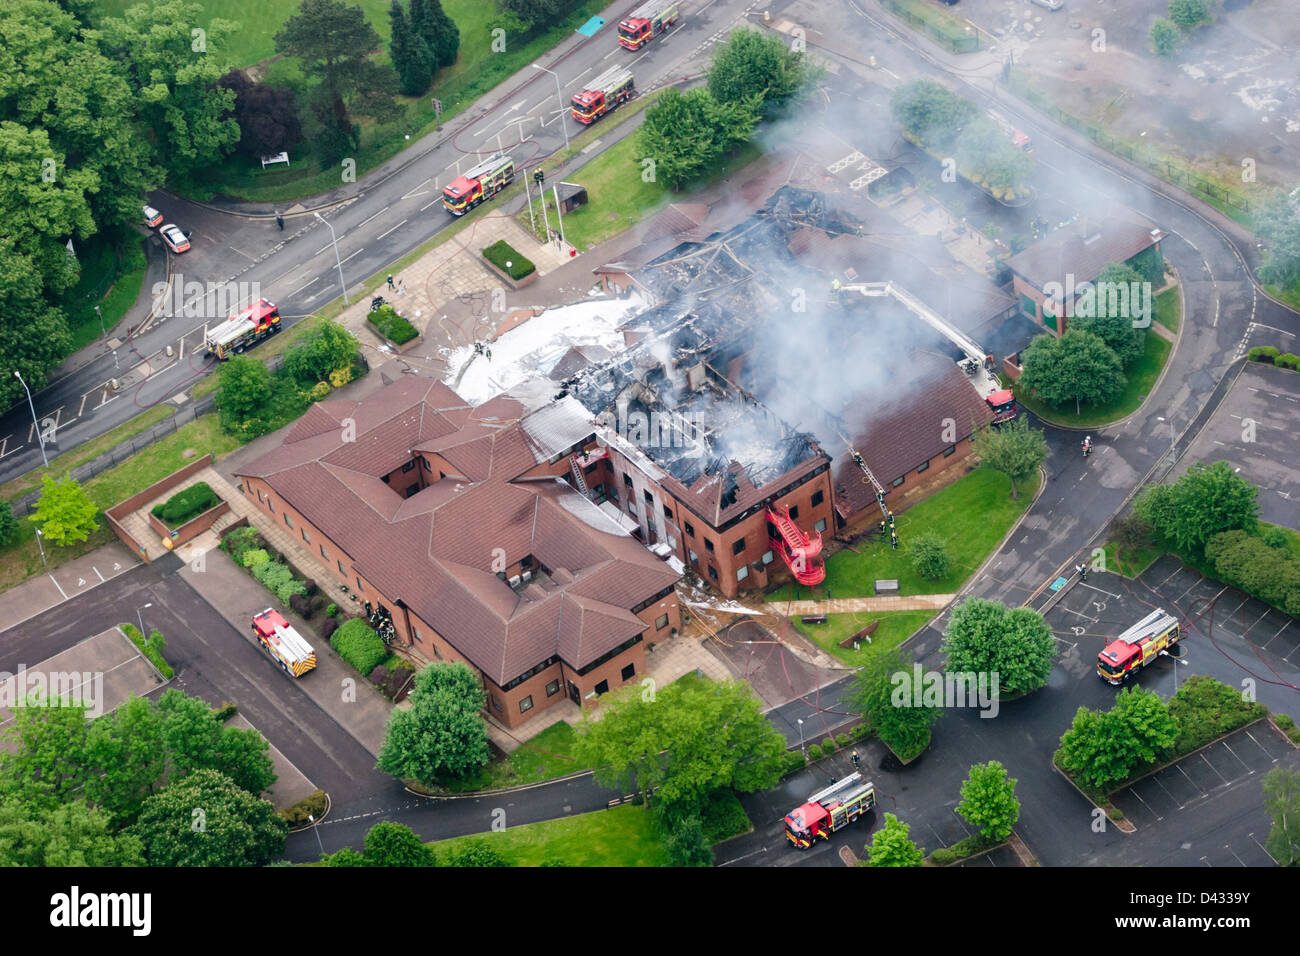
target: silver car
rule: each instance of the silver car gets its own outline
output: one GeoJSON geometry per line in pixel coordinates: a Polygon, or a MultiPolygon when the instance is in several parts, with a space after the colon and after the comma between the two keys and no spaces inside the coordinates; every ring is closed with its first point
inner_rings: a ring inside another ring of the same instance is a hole
{"type": "Polygon", "coordinates": [[[1031,0],[1032,3],[1051,11],[1058,11],[1064,8],[1064,0],[1031,0]]]}

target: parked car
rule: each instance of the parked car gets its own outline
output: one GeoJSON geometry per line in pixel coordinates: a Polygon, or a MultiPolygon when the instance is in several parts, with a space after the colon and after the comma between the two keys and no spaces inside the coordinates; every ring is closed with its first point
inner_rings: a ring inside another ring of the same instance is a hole
{"type": "Polygon", "coordinates": [[[190,243],[186,234],[177,226],[173,224],[166,224],[159,230],[164,242],[172,252],[178,254],[186,252],[190,249],[190,243]]]}
{"type": "Polygon", "coordinates": [[[162,223],[164,218],[163,214],[151,206],[145,205],[143,209],[144,220],[149,228],[156,228],[162,223]]]}
{"type": "Polygon", "coordinates": [[[1051,11],[1058,11],[1064,8],[1064,0],[1031,0],[1032,3],[1051,11]]]}

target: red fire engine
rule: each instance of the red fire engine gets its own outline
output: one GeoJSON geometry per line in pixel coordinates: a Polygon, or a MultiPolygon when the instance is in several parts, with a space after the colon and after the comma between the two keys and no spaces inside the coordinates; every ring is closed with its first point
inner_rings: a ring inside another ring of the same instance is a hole
{"type": "Polygon", "coordinates": [[[594,80],[590,86],[573,96],[571,110],[573,118],[585,125],[589,125],[606,113],[611,111],[632,97],[634,93],[634,78],[630,71],[622,67],[614,67],[594,80]]]}
{"type": "Polygon", "coordinates": [[[1017,408],[1012,389],[1001,389],[985,396],[985,400],[993,414],[993,424],[998,425],[1014,420],[1017,416],[1017,408]]]}
{"type": "Polygon", "coordinates": [[[655,36],[665,33],[679,18],[679,0],[650,0],[639,7],[618,24],[618,43],[628,50],[638,50],[655,36]]]}
{"type": "Polygon", "coordinates": [[[496,154],[481,162],[453,181],[444,188],[444,207],[454,215],[461,216],[485,200],[493,197],[513,181],[516,166],[509,155],[496,154]]]}
{"type": "Polygon", "coordinates": [[[1100,677],[1113,685],[1119,685],[1157,658],[1163,650],[1178,643],[1181,635],[1178,621],[1161,609],[1157,609],[1120,635],[1098,655],[1098,672],[1100,677]]]}
{"type": "Polygon", "coordinates": [[[777,531],[775,535],[769,533],[769,545],[777,552],[800,584],[813,585],[820,583],[825,579],[825,566],[821,556],[822,542],[820,531],[813,531],[811,535],[801,530],[790,516],[788,504],[782,513],[769,507],[767,513],[768,524],[777,531]]]}
{"type": "Polygon", "coordinates": [[[296,678],[316,667],[317,662],[313,647],[276,611],[269,608],[252,617],[252,630],[257,641],[287,673],[296,678]]]}
{"type": "Polygon", "coordinates": [[[874,808],[874,789],[872,783],[863,780],[860,773],[854,772],[845,778],[814,794],[801,806],[785,816],[785,832],[792,845],[801,850],[809,849],[818,838],[829,839],[830,834],[848,825],[874,808]]]}

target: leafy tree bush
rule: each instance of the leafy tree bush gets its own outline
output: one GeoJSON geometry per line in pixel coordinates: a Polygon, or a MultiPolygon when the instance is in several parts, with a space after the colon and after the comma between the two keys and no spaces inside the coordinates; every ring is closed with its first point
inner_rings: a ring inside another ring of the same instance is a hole
{"type": "MultiPolygon", "coordinates": [[[[299,384],[305,386],[313,385],[318,386],[334,371],[351,365],[359,347],[356,338],[337,322],[325,320],[285,353],[283,368],[299,384]]],[[[330,393],[328,386],[324,394],[330,393]]]]}
{"type": "Polygon", "coordinates": [[[63,546],[86,540],[98,527],[94,519],[99,510],[79,483],[69,476],[56,481],[47,474],[42,477],[42,492],[34,511],[29,517],[48,541],[63,546]]]}
{"type": "Polygon", "coordinates": [[[1286,767],[1275,767],[1265,775],[1262,786],[1265,806],[1271,818],[1271,829],[1265,845],[1266,850],[1280,865],[1292,867],[1300,865],[1300,772],[1286,767]]]}
{"type": "Polygon", "coordinates": [[[962,800],[955,811],[973,826],[977,827],[986,839],[997,843],[1008,838],[1019,814],[1019,802],[1015,795],[1017,780],[1008,778],[1005,768],[997,760],[972,766],[967,779],[961,787],[962,800]]]}
{"type": "Polygon", "coordinates": [[[506,867],[510,865],[501,854],[486,841],[480,839],[463,842],[452,848],[444,862],[446,866],[483,868],[494,867],[506,867]]]}
{"type": "Polygon", "coordinates": [[[1041,467],[1048,454],[1046,439],[1042,431],[1030,428],[1027,419],[1019,418],[995,428],[986,428],[976,432],[972,438],[974,449],[982,465],[1007,475],[1011,482],[1011,499],[1015,501],[1018,497],[1017,483],[1022,482],[1041,467]]]}
{"type": "Polygon", "coordinates": [[[138,819],[128,831],[140,840],[147,863],[151,866],[263,866],[283,852],[287,827],[270,803],[256,798],[219,771],[201,769],[169,784],[161,791],[145,800],[138,819]],[[196,807],[201,811],[201,817],[196,818],[196,807]],[[202,827],[196,826],[196,819],[202,820],[202,827]]]}
{"type": "Polygon", "coordinates": [[[941,650],[947,655],[949,671],[997,674],[1001,693],[1014,695],[1027,693],[1044,686],[1051,671],[1054,639],[1041,614],[1030,608],[1008,608],[997,602],[979,598],[969,598],[952,611],[941,650]]]}
{"type": "Polygon", "coordinates": [[[1178,734],[1174,747],[1175,754],[1189,753],[1251,721],[1261,719],[1267,715],[1267,709],[1260,703],[1244,700],[1240,691],[1205,675],[1194,675],[1181,682],[1177,693],[1168,701],[1168,712],[1177,724],[1178,734]]]}
{"type": "Polygon", "coordinates": [[[365,676],[387,657],[388,651],[379,635],[360,618],[356,618],[345,623],[334,632],[330,639],[330,643],[343,659],[365,676]]]}
{"type": "Polygon", "coordinates": [[[367,832],[364,843],[366,860],[371,865],[391,867],[435,866],[437,861],[434,854],[409,827],[395,822],[385,821],[376,824],[367,832]]]}
{"type": "Polygon", "coordinates": [[[1168,5],[1169,20],[1178,26],[1186,30],[1190,30],[1209,19],[1209,9],[1207,0],[1169,0],[1168,5]]]}
{"type": "Polygon", "coordinates": [[[1138,688],[1125,689],[1117,695],[1115,703],[1109,711],[1099,712],[1080,706],[1070,729],[1063,735],[1057,756],[1059,765],[1087,786],[1105,793],[1132,777],[1138,770],[1151,765],[1170,751],[1177,739],[1178,727],[1165,702],[1152,692],[1138,688]]]}
{"type": "Polygon", "coordinates": [[[1272,346],[1251,347],[1248,353],[1249,360],[1270,363],[1279,355],[1279,349],[1272,346]]]}
{"type": "Polygon", "coordinates": [[[222,430],[247,441],[270,430],[267,421],[272,390],[271,375],[263,363],[250,357],[237,355],[225,361],[218,370],[219,390],[215,398],[222,430]]]}
{"type": "Polygon", "coordinates": [[[790,50],[777,36],[746,28],[733,31],[714,53],[708,73],[708,90],[719,103],[748,102],[757,96],[765,111],[770,112],[795,96],[808,80],[809,74],[803,53],[790,50]]]}
{"type": "Polygon", "coordinates": [[[1175,53],[1179,45],[1181,37],[1175,24],[1167,18],[1162,17],[1155,20],[1150,31],[1150,38],[1155,52],[1162,57],[1170,57],[1175,53]]]}
{"type": "Polygon", "coordinates": [[[1048,334],[1036,336],[1023,354],[1023,371],[1017,386],[1036,393],[1045,401],[1057,408],[1073,402],[1077,415],[1081,412],[1081,404],[1105,405],[1118,399],[1128,384],[1119,357],[1101,338],[1085,330],[1070,326],[1061,338],[1048,334]]]}
{"type": "Polygon", "coordinates": [[[717,168],[723,157],[734,148],[749,141],[757,124],[760,101],[757,96],[721,104],[704,88],[695,88],[683,93],[671,87],[644,113],[644,120],[636,135],[639,158],[653,160],[653,177],[674,191],[717,168]]]}
{"type": "Polygon", "coordinates": [[[139,839],[132,834],[118,831],[107,813],[80,801],[44,809],[7,796],[0,804],[0,867],[121,867],[144,865],[143,850],[139,839]]]}
{"type": "Polygon", "coordinates": [[[299,118],[296,94],[288,87],[273,86],[254,81],[242,70],[232,69],[220,79],[219,83],[222,88],[235,92],[234,117],[241,131],[237,149],[256,160],[291,150],[303,141],[302,125],[299,118]]]}
{"type": "Polygon", "coordinates": [[[1215,534],[1206,545],[1205,553],[1217,576],[1227,583],[1274,605],[1288,614],[1300,614],[1300,563],[1287,548],[1270,547],[1263,540],[1239,530],[1215,534]]]}
{"type": "Polygon", "coordinates": [[[820,745],[816,744],[808,745],[807,752],[808,762],[815,762],[821,760],[824,755],[823,751],[820,745]]]}
{"type": "Polygon", "coordinates": [[[837,748],[834,740],[830,736],[824,738],[821,744],[822,752],[828,755],[835,752],[837,748]]]}
{"type": "Polygon", "coordinates": [[[408,96],[418,96],[424,93],[431,84],[436,64],[427,44],[418,31],[413,29],[399,0],[392,0],[389,11],[390,25],[390,55],[393,66],[399,76],[401,93],[408,96]]]}
{"type": "Polygon", "coordinates": [[[1150,522],[1135,513],[1131,512],[1113,520],[1110,525],[1109,532],[1110,541],[1116,546],[1117,555],[1127,553],[1131,555],[1151,543],[1153,530],[1150,522]]]}
{"type": "Polygon", "coordinates": [[[254,548],[244,552],[240,562],[245,568],[251,568],[257,565],[267,563],[270,559],[266,550],[254,548]]]}
{"type": "Polygon", "coordinates": [[[150,512],[173,530],[220,503],[221,499],[206,482],[199,482],[176,493],[166,501],[155,506],[150,512]]]}
{"type": "Polygon", "coordinates": [[[482,767],[489,758],[487,733],[481,713],[486,695],[474,672],[464,663],[436,662],[417,673],[411,708],[393,710],[378,763],[379,769],[394,776],[431,785],[442,777],[458,777],[482,767]]]}
{"type": "Polygon", "coordinates": [[[18,520],[14,517],[10,503],[6,501],[0,501],[0,548],[7,548],[17,541],[20,531],[18,520]]]}
{"type": "Polygon", "coordinates": [[[910,826],[900,821],[893,813],[886,813],[884,817],[884,825],[874,833],[872,842],[866,849],[868,865],[874,867],[902,867],[921,866],[924,859],[924,850],[920,848],[909,837],[910,826]]]}
{"type": "Polygon", "coordinates": [[[850,705],[869,718],[881,740],[902,760],[910,760],[920,754],[929,743],[932,725],[940,716],[938,709],[922,706],[920,701],[895,700],[895,675],[911,676],[911,659],[895,649],[872,659],[855,674],[855,686],[849,698],[850,705]]]}
{"type": "Polygon", "coordinates": [[[928,533],[923,533],[913,538],[909,546],[909,551],[913,565],[922,578],[933,581],[943,579],[948,573],[951,566],[943,541],[935,535],[928,533]]]}
{"type": "Polygon", "coordinates": [[[940,848],[931,852],[928,858],[931,863],[935,865],[942,866],[948,865],[956,860],[956,856],[951,850],[940,848]]]}
{"type": "Polygon", "coordinates": [[[923,79],[906,82],[897,87],[891,98],[891,111],[896,121],[925,146],[943,148],[954,144],[961,130],[977,113],[975,105],[969,101],[959,97],[934,80],[923,79]]]}
{"type": "Polygon", "coordinates": [[[1258,489],[1239,476],[1227,462],[1216,462],[1208,466],[1202,463],[1195,464],[1172,485],[1158,485],[1147,488],[1135,502],[1134,511],[1153,526],[1159,535],[1187,554],[1199,556],[1211,537],[1222,531],[1239,530],[1250,532],[1256,530],[1259,507],[1256,501],[1258,489]]]}
{"type": "Polygon", "coordinates": [[[704,829],[700,815],[690,815],[673,826],[664,833],[663,842],[670,864],[675,867],[708,867],[714,864],[713,854],[705,838],[704,829]]]}

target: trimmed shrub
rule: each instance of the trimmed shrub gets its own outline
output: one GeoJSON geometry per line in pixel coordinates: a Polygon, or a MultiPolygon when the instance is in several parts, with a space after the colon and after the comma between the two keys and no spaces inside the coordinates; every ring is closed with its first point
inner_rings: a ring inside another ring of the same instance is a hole
{"type": "Polygon", "coordinates": [[[823,753],[822,748],[816,744],[808,746],[808,758],[809,762],[815,762],[823,758],[823,753]]]}
{"type": "Polygon", "coordinates": [[[221,499],[206,482],[200,482],[178,492],[166,501],[152,508],[152,514],[161,520],[170,528],[176,528],[220,503],[221,499]]]}
{"type": "Polygon", "coordinates": [[[316,580],[309,578],[302,580],[305,587],[305,594],[310,597],[314,597],[318,593],[319,589],[316,580]]]}
{"type": "Polygon", "coordinates": [[[1124,819],[1124,814],[1120,809],[1113,807],[1107,812],[1111,820],[1117,822],[1124,819]]]}
{"type": "Polygon", "coordinates": [[[1276,347],[1269,346],[1253,347],[1249,350],[1248,355],[1249,360],[1269,363],[1273,362],[1280,352],[1276,347]]]}
{"type": "Polygon", "coordinates": [[[396,345],[402,345],[417,337],[418,331],[408,320],[396,313],[392,306],[385,305],[378,309],[369,313],[367,320],[381,336],[396,345]]]}
{"type": "Polygon", "coordinates": [[[870,736],[872,730],[869,722],[865,721],[851,728],[849,733],[853,740],[860,740],[870,736]]]}
{"type": "Polygon", "coordinates": [[[847,733],[843,733],[836,735],[835,740],[838,747],[841,748],[847,747],[851,742],[850,738],[847,733]]]}
{"type": "Polygon", "coordinates": [[[941,848],[933,851],[929,856],[929,860],[932,864],[942,866],[950,864],[956,860],[955,854],[950,850],[941,848]]]}
{"type": "Polygon", "coordinates": [[[287,566],[274,561],[268,561],[255,565],[251,570],[254,577],[269,590],[273,590],[292,579],[292,574],[287,566]]]}
{"type": "Polygon", "coordinates": [[[302,581],[290,578],[291,579],[278,585],[274,590],[276,595],[282,603],[289,604],[294,596],[301,596],[305,595],[305,587],[302,581]]]}
{"type": "Polygon", "coordinates": [[[313,611],[310,601],[305,595],[296,594],[292,594],[289,599],[289,606],[292,611],[305,619],[310,619],[313,611]]]}
{"type": "Polygon", "coordinates": [[[338,388],[349,383],[353,378],[353,369],[349,366],[334,371],[329,374],[329,383],[333,388],[338,388]]]}
{"type": "Polygon", "coordinates": [[[821,747],[824,754],[830,754],[836,752],[836,742],[830,737],[826,737],[821,743],[821,747]]]}
{"type": "Polygon", "coordinates": [[[1293,370],[1300,370],[1300,357],[1292,353],[1288,353],[1277,356],[1274,360],[1274,364],[1281,367],[1293,370]]]}
{"type": "Polygon", "coordinates": [[[378,686],[383,686],[388,679],[390,672],[386,666],[379,664],[370,673],[369,678],[371,682],[378,686]]]}
{"type": "Polygon", "coordinates": [[[329,383],[324,381],[320,381],[313,386],[308,393],[308,399],[313,402],[321,401],[331,393],[331,387],[329,383]]]}
{"type": "Polygon", "coordinates": [[[281,817],[292,828],[296,828],[310,824],[309,815],[314,816],[318,823],[328,806],[328,798],[325,792],[318,789],[302,800],[288,808],[279,811],[281,817]]]}
{"type": "Polygon", "coordinates": [[[213,709],[213,717],[220,723],[224,723],[237,713],[237,705],[232,702],[226,702],[219,708],[213,709]]]}
{"type": "Polygon", "coordinates": [[[263,549],[251,548],[243,552],[242,556],[238,561],[246,568],[251,568],[256,565],[268,562],[270,558],[267,552],[263,549]]]}
{"type": "Polygon", "coordinates": [[[482,253],[485,258],[499,269],[504,272],[514,281],[525,277],[535,271],[535,265],[504,240],[499,241],[483,249],[482,253]]]}
{"type": "Polygon", "coordinates": [[[331,618],[336,617],[339,613],[339,609],[336,603],[329,603],[325,610],[326,615],[331,618]]]}
{"type": "Polygon", "coordinates": [[[318,629],[322,638],[326,640],[330,640],[335,631],[341,626],[341,621],[336,617],[327,617],[320,625],[318,629]]]}
{"type": "Polygon", "coordinates": [[[340,656],[364,676],[369,674],[374,668],[387,658],[388,651],[379,635],[361,619],[357,618],[348,621],[335,631],[330,638],[330,643],[340,656]]]}
{"type": "Polygon", "coordinates": [[[701,810],[702,823],[706,840],[710,845],[749,832],[751,823],[735,793],[728,789],[721,789],[709,795],[703,803],[701,810]]]}
{"type": "Polygon", "coordinates": [[[1293,719],[1288,714],[1276,714],[1273,719],[1277,725],[1287,736],[1294,743],[1300,744],[1300,730],[1293,719]]]}

